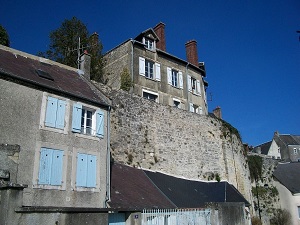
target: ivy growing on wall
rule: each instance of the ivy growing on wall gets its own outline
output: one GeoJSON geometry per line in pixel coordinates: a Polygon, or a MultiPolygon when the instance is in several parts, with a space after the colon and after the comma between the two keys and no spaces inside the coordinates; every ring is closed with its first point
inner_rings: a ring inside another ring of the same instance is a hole
{"type": "Polygon", "coordinates": [[[255,155],[251,155],[253,156],[248,156],[248,163],[250,172],[250,176],[252,183],[254,180],[257,181],[262,179],[262,170],[263,162],[262,157],[255,155]]]}
{"type": "Polygon", "coordinates": [[[129,91],[133,84],[129,73],[127,68],[123,68],[123,70],[121,74],[121,84],[120,88],[125,91],[129,91]]]}

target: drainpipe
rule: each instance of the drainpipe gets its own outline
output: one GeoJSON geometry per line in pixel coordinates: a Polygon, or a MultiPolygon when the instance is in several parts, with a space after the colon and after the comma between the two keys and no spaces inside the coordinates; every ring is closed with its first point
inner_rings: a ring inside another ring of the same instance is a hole
{"type": "Polygon", "coordinates": [[[190,65],[189,61],[186,66],[186,82],[187,80],[186,84],[187,96],[188,110],[189,112],[190,110],[190,106],[189,103],[190,105],[189,99],[189,95],[188,82],[189,84],[188,77],[188,66],[190,65]]]}
{"type": "Polygon", "coordinates": [[[104,208],[107,207],[107,202],[111,201],[110,200],[110,181],[111,177],[110,170],[111,169],[110,166],[110,114],[111,108],[110,105],[108,109],[107,124],[107,166],[106,171],[107,169],[106,176],[106,195],[105,199],[104,208]]]}
{"type": "MultiPolygon", "coordinates": [[[[130,38],[131,42],[131,45],[132,43],[131,48],[131,66],[130,64],[131,68],[130,67],[131,71],[131,77],[133,83],[133,77],[134,79],[133,74],[133,65],[134,51],[134,47],[133,47],[135,42],[137,42],[135,40],[131,39],[130,38]]],[[[130,89],[132,94],[133,91],[133,88],[130,89]]]]}

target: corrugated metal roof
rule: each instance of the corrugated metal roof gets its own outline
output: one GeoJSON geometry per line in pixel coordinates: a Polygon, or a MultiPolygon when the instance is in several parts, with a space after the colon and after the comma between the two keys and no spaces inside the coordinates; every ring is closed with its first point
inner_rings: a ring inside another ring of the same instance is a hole
{"type": "Polygon", "coordinates": [[[277,180],[287,188],[292,194],[300,193],[300,178],[299,180],[300,174],[300,163],[298,162],[292,162],[290,163],[282,164],[278,164],[277,168],[276,169],[273,174],[277,180]]]}
{"type": "Polygon", "coordinates": [[[117,164],[112,165],[111,194],[111,202],[108,204],[113,208],[137,209],[160,208],[201,208],[205,207],[206,203],[215,202],[243,202],[247,205],[251,205],[248,202],[233,186],[226,182],[205,182],[189,180],[171,176],[161,173],[148,171],[140,169],[136,169],[125,165],[117,164]]]}
{"type": "Polygon", "coordinates": [[[75,68],[68,67],[51,61],[24,53],[8,48],[4,48],[0,47],[0,73],[4,79],[17,80],[39,87],[43,90],[49,89],[58,92],[63,92],[70,95],[97,103],[101,105],[107,106],[108,103],[97,95],[98,90],[93,90],[89,81],[77,73],[75,68]],[[50,77],[50,78],[45,77],[39,75],[38,70],[50,77]]]}

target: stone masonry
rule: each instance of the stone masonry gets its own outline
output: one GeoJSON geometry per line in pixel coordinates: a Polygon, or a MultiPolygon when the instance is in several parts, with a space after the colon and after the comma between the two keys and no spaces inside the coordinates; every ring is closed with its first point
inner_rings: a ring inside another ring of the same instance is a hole
{"type": "Polygon", "coordinates": [[[196,114],[170,106],[165,106],[142,98],[138,96],[121,91],[112,90],[105,86],[95,83],[95,85],[110,97],[112,101],[111,122],[111,153],[114,160],[120,162],[136,167],[140,167],[148,169],[160,171],[165,173],[187,178],[206,181],[211,180],[226,180],[235,186],[244,196],[250,202],[252,202],[251,184],[248,166],[241,141],[235,134],[232,134],[222,121],[214,117],[196,114]]]}

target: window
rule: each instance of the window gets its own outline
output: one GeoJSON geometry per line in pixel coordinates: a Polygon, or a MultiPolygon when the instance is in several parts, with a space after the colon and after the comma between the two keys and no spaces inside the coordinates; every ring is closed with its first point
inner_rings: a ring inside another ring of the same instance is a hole
{"type": "Polygon", "coordinates": [[[104,113],[100,110],[96,110],[85,107],[78,103],[73,105],[72,129],[73,132],[78,133],[100,137],[104,137],[104,113]]]}
{"type": "Polygon", "coordinates": [[[158,94],[157,94],[153,92],[143,90],[143,98],[145,98],[153,101],[158,102],[158,94]]]}
{"type": "Polygon", "coordinates": [[[48,96],[47,99],[46,113],[45,120],[45,126],[50,127],[61,129],[64,129],[65,125],[65,119],[64,121],[65,115],[66,101],[61,100],[53,97],[48,96]]]}
{"type": "Polygon", "coordinates": [[[192,91],[192,93],[197,95],[201,95],[201,89],[200,80],[198,80],[188,75],[188,88],[191,93],[192,91]]]}
{"type": "Polygon", "coordinates": [[[173,106],[177,108],[182,108],[180,107],[181,103],[180,100],[174,99],[173,97],[173,106]]]}
{"type": "Polygon", "coordinates": [[[294,155],[298,154],[297,148],[292,149],[294,150],[294,155]]]}
{"type": "Polygon", "coordinates": [[[145,38],[144,41],[145,44],[147,49],[152,50],[154,50],[154,41],[150,39],[145,38]]]}
{"type": "Polygon", "coordinates": [[[148,60],[145,60],[145,77],[153,79],[154,75],[154,63],[148,60]]]}
{"type": "Polygon", "coordinates": [[[300,206],[296,207],[298,208],[298,217],[300,220],[300,206]]]}
{"type": "Polygon", "coordinates": [[[181,71],[178,71],[174,69],[172,69],[169,67],[167,67],[168,84],[173,86],[174,87],[181,88],[182,90],[183,86],[183,76],[181,71]]]}
{"type": "Polygon", "coordinates": [[[96,187],[96,174],[97,168],[96,170],[97,165],[96,160],[97,162],[97,157],[94,155],[78,153],[77,156],[77,163],[76,182],[76,186],[79,187],[86,187],[91,188],[96,187]]]}
{"type": "Polygon", "coordinates": [[[63,152],[62,150],[58,150],[46,148],[41,148],[40,155],[39,171],[38,180],[38,184],[43,185],[54,185],[58,186],[62,184],[62,180],[63,152]]]}
{"type": "Polygon", "coordinates": [[[192,112],[202,115],[203,114],[202,107],[196,105],[192,103],[190,103],[190,112],[192,112]]]}
{"type": "Polygon", "coordinates": [[[159,63],[156,63],[150,60],[146,60],[145,58],[139,57],[139,74],[148,78],[151,79],[159,81],[161,80],[160,65],[159,63]]]}

